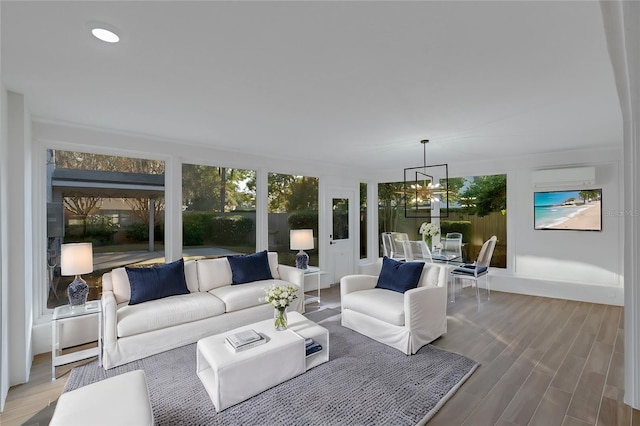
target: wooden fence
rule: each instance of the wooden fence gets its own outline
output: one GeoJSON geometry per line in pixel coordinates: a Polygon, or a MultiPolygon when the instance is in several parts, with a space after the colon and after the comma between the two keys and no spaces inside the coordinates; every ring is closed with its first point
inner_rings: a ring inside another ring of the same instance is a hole
{"type": "Polygon", "coordinates": [[[492,259],[491,266],[506,268],[507,225],[506,216],[499,212],[492,212],[488,215],[483,217],[460,213],[455,213],[447,220],[459,220],[470,221],[472,225],[471,241],[464,241],[467,243],[466,250],[466,260],[472,261],[476,259],[484,242],[494,235],[497,237],[497,242],[492,259]]]}

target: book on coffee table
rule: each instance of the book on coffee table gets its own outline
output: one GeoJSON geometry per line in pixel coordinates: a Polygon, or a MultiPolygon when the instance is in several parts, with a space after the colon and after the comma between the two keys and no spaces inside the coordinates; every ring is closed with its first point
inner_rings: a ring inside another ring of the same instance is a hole
{"type": "Polygon", "coordinates": [[[322,346],[317,342],[311,339],[305,339],[305,349],[306,355],[307,357],[322,350],[322,346]]]}
{"type": "Polygon", "coordinates": [[[266,339],[261,335],[254,330],[248,330],[228,335],[225,340],[225,344],[234,352],[238,352],[243,351],[262,344],[266,343],[266,339]]]}
{"type": "Polygon", "coordinates": [[[263,337],[254,330],[251,329],[236,333],[228,335],[226,339],[233,347],[237,348],[263,339],[263,337]]]}
{"type": "Polygon", "coordinates": [[[262,339],[236,347],[233,346],[229,341],[230,340],[225,340],[225,344],[232,352],[236,353],[241,352],[254,347],[259,346],[267,342],[267,340],[263,337],[260,338],[262,339]]]}

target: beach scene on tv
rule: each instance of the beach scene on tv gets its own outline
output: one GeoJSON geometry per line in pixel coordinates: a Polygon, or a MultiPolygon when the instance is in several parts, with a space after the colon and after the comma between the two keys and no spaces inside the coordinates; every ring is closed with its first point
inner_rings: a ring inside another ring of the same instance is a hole
{"type": "Polygon", "coordinates": [[[570,191],[538,192],[534,193],[534,229],[542,229],[581,230],[597,231],[601,231],[601,189],[596,189],[592,190],[570,191]]]}

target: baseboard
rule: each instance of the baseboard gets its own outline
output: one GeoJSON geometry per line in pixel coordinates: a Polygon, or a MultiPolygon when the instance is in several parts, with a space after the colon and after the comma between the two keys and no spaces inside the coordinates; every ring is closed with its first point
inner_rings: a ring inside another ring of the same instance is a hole
{"type": "MultiPolygon", "coordinates": [[[[537,279],[520,277],[508,275],[496,275],[490,274],[490,281],[491,290],[501,291],[520,294],[563,299],[619,306],[624,306],[624,290],[622,287],[548,280],[537,279]]],[[[484,289],[484,281],[480,279],[480,287],[484,289]]]]}

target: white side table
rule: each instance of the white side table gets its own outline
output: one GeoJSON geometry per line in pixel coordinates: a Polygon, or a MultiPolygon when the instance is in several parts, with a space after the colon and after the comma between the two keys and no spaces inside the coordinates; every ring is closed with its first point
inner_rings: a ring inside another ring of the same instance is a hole
{"type": "Polygon", "coordinates": [[[315,267],[309,266],[304,272],[304,277],[311,276],[316,276],[317,280],[317,297],[305,297],[304,305],[316,302],[319,304],[321,300],[320,297],[321,275],[326,274],[326,271],[322,271],[319,267],[315,267]]]}
{"type": "Polygon", "coordinates": [[[98,300],[89,302],[82,306],[71,307],[70,305],[59,306],[54,309],[52,320],[52,381],[56,381],[55,371],[56,367],[63,365],[97,356],[99,364],[102,367],[102,324],[103,320],[102,315],[101,302],[98,300]],[[63,325],[65,321],[74,318],[82,317],[83,316],[89,317],[94,316],[98,316],[98,343],[97,347],[82,350],[63,355],[60,354],[63,348],[60,343],[60,333],[59,328],[63,325]]]}

